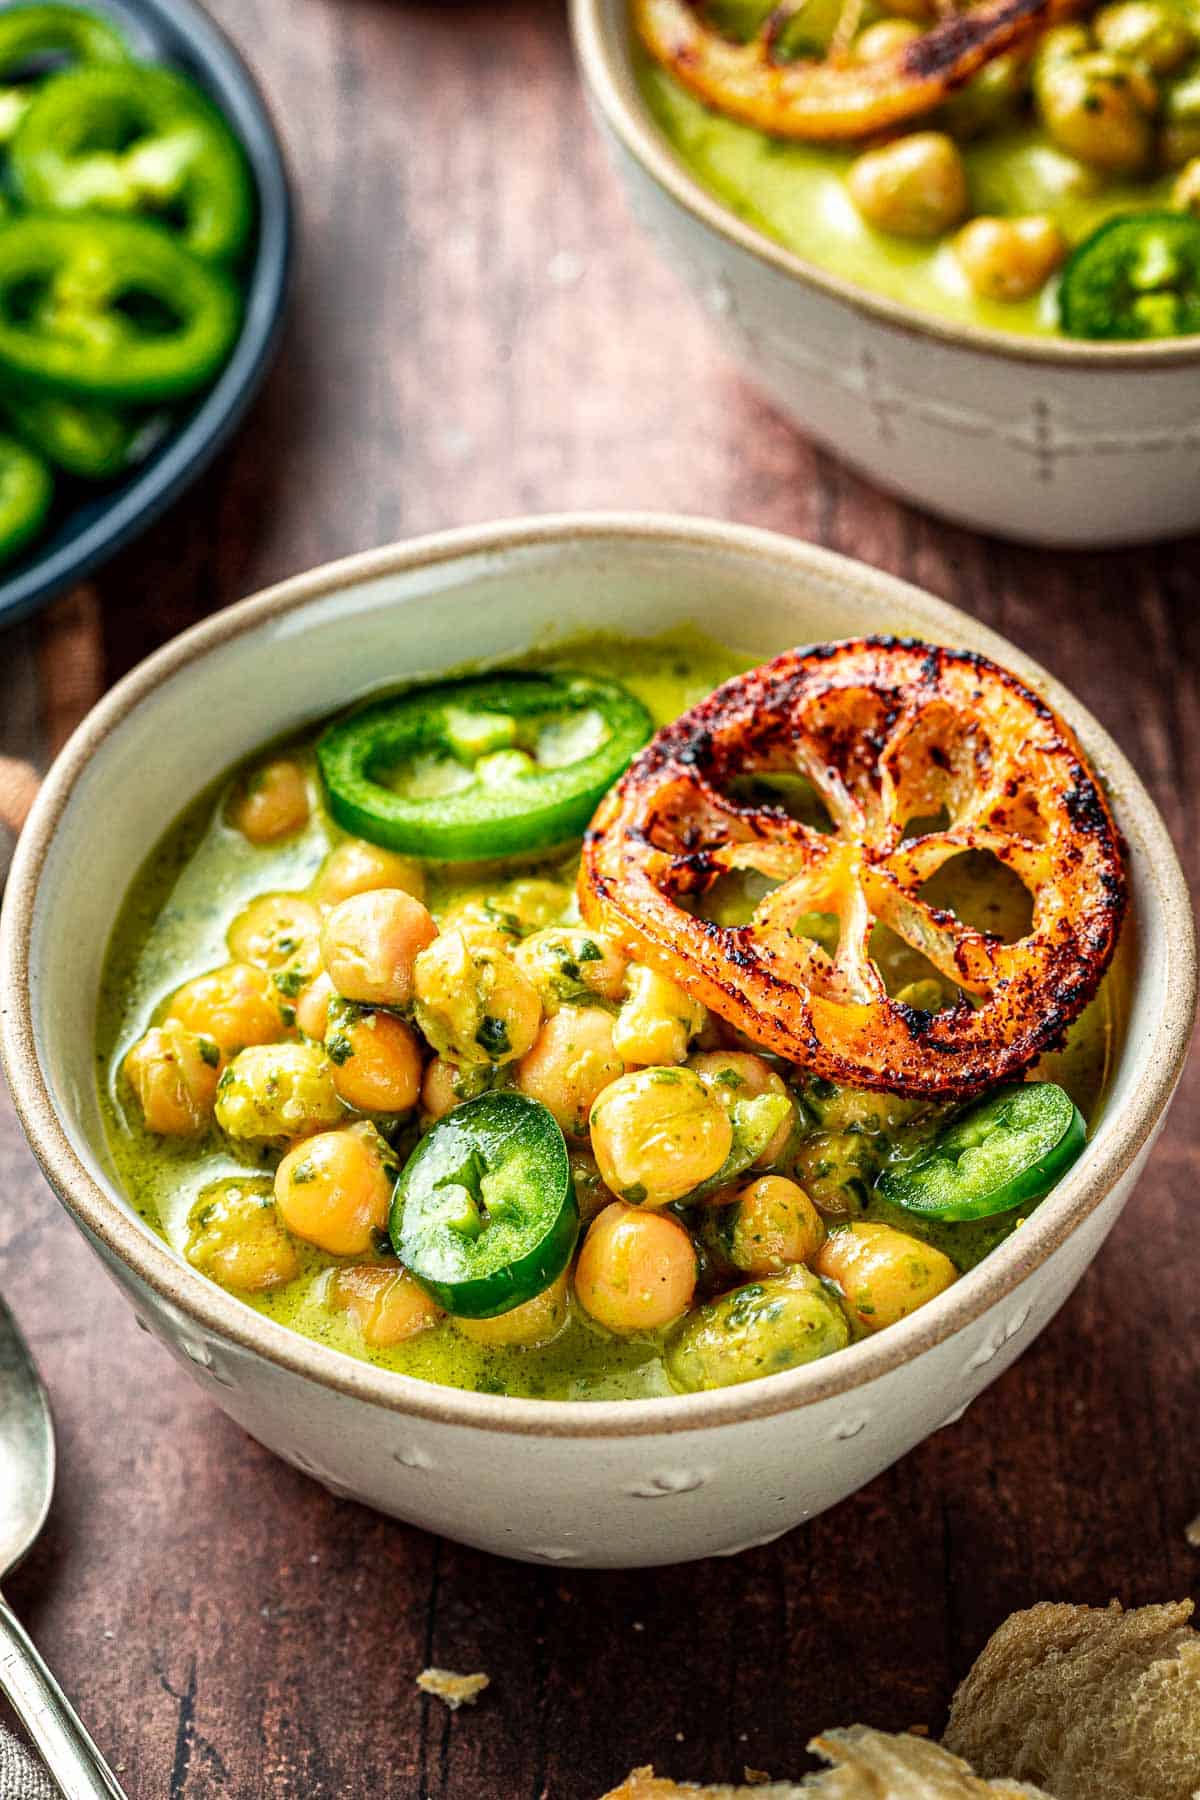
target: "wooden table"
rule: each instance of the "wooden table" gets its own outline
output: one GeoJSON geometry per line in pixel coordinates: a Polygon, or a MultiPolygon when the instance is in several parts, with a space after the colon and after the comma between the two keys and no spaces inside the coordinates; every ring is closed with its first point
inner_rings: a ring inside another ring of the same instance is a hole
{"type": "MultiPolygon", "coordinates": [[[[27,1328],[56,1401],[63,1462],[51,1526],[12,1595],[135,1796],[591,1800],[637,1762],[698,1779],[799,1771],[813,1730],[849,1720],[938,1729],[954,1683],[1002,1616],[1041,1597],[1147,1602],[1196,1589],[1200,1568],[1183,1530],[1200,1505],[1195,1439],[1199,1314],[1195,1063],[1138,1196],[1074,1298],[1031,1350],[965,1416],[851,1500],[775,1545],[731,1560],[649,1574],[569,1574],[496,1562],[339,1502],[243,1437],[143,1334],[45,1188],[5,1101],[0,1101],[0,1247],[5,1292],[27,1328]],[[454,1717],[412,1685],[427,1662],[492,1673],[486,1700],[454,1717]]],[[[796,436],[744,388],[705,323],[630,221],[577,91],[560,4],[400,5],[397,0],[220,0],[215,10],[253,60],[285,130],[302,203],[305,251],[285,352],[253,417],[220,467],[145,540],[36,626],[0,636],[0,748],[36,730],[19,671],[40,677],[45,737],[61,735],[101,672],[106,683],[194,619],[291,571],[408,533],[525,510],[614,505],[702,511],[771,526],[850,552],[930,587],[1009,634],[1073,686],[1134,758],[1200,878],[1200,569],[1194,544],[1126,555],[1043,555],[944,528],[880,496],[796,436]]]]}

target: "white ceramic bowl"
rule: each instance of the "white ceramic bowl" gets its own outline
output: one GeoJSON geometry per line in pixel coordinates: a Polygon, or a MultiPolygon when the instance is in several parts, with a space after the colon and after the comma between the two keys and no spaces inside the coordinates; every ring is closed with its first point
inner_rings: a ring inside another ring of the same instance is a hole
{"type": "Polygon", "coordinates": [[[367,554],[294,579],[189,631],[132,672],[92,712],[53,768],[19,844],[0,928],[3,1060],[27,1134],[52,1185],[149,1328],[244,1429],[337,1492],[474,1545],[536,1562],[610,1566],[649,1564],[730,1552],[768,1540],[851,1492],[965,1407],[1030,1342],[1068,1295],[1119,1214],[1148,1152],[1180,1072],[1193,1013],[1195,961],[1189,897],[1162,821],[1123,756],[1083,709],[1015,648],[949,606],[872,570],[778,536],[704,521],[588,515],[471,529],[367,554]],[[188,798],[256,745],[339,708],[388,679],[435,675],[471,657],[492,658],[598,625],[637,635],[685,622],[760,656],[797,642],[885,629],[979,649],[1015,668],[1068,717],[1107,781],[1129,846],[1134,906],[1129,926],[1132,993],[1111,1095],[1086,1153],[1030,1223],[946,1294],[897,1327],[823,1362],[737,1389],[634,1403],[549,1403],[460,1392],[372,1368],[269,1321],[194,1271],[127,1208],[104,1154],[91,1053],[103,950],[131,875],[188,798]]]}
{"type": "Polygon", "coordinates": [[[575,44],[589,99],[611,149],[636,216],[713,317],[719,336],[767,398],[811,435],[888,489],[957,522],[1039,544],[1096,546],[1148,541],[1200,529],[1200,337],[1146,345],[1104,345],[1032,337],[947,323],[819,269],[746,224],[704,188],[674,153],[641,98],[633,70],[627,0],[571,0],[575,44]]]}

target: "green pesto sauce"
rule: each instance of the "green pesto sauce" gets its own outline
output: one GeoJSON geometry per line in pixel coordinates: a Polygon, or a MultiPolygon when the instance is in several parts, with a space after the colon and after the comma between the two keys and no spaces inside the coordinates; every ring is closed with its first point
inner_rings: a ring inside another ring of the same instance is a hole
{"type": "MultiPolygon", "coordinates": [[[[215,1129],[205,1140],[173,1140],[148,1134],[119,1071],[125,1053],[185,981],[229,960],[225,933],[242,907],[262,892],[305,888],[343,833],[318,809],[303,832],[277,846],[256,847],[224,822],[224,807],[235,773],[189,805],[138,872],[120,914],[107,957],[97,1012],[96,1065],[108,1150],[119,1181],[139,1215],[182,1255],[187,1244],[189,1214],[200,1190],[218,1178],[273,1170],[277,1152],[234,1151],[215,1129]]],[[[535,1350],[475,1346],[445,1323],[389,1350],[369,1349],[350,1315],[329,1309],[323,1296],[334,1257],[304,1250],[301,1272],[289,1286],[269,1295],[238,1295],[246,1305],[332,1348],[406,1374],[472,1390],[554,1399],[642,1398],[670,1393],[656,1337],[618,1341],[589,1324],[577,1309],[552,1345],[535,1350]]],[[[596,637],[532,660],[619,678],[642,699],[658,724],[667,722],[754,660],[729,653],[691,631],[633,644],[596,637]]],[[[1046,1058],[1039,1072],[1066,1085],[1088,1117],[1093,1115],[1103,1090],[1114,1027],[1110,978],[1059,1056],[1046,1058]]],[[[866,1215],[890,1220],[944,1248],[962,1270],[972,1266],[1019,1223],[1010,1218],[967,1225],[925,1225],[875,1199],[866,1215]]],[[[431,869],[428,900],[436,916],[465,891],[477,889],[494,866],[431,869]]],[[[1004,929],[995,894],[968,894],[968,878],[958,890],[963,913],[986,911],[989,926],[1004,929]]],[[[573,854],[521,866],[521,872],[573,878],[573,854]]],[[[898,981],[925,973],[901,947],[891,952],[898,981]]]]}
{"type": "MultiPolygon", "coordinates": [[[[741,219],[815,265],[870,290],[954,322],[1035,335],[1058,334],[1056,280],[1026,301],[1006,303],[975,296],[946,238],[929,243],[890,236],[869,227],[855,210],[844,177],[859,150],[783,141],[714,112],[643,54],[638,55],[638,76],[649,110],[680,158],[708,190],[741,219]]],[[[1167,206],[1174,178],[1170,173],[1150,181],[1107,178],[1059,151],[1032,121],[962,144],[974,213],[996,215],[1053,214],[1071,243],[1077,244],[1114,213],[1167,206]]]]}

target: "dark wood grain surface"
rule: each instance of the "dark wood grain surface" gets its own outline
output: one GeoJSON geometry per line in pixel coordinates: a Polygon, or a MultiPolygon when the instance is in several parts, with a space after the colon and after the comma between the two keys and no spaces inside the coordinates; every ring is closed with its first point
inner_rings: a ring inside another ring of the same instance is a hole
{"type": "MultiPolygon", "coordinates": [[[[56,1401],[62,1475],[50,1526],[11,1595],[122,1773],[131,1796],[591,1800],[637,1762],[698,1779],[799,1771],[813,1729],[850,1720],[938,1729],[953,1685],[1000,1617],[1040,1597],[1147,1602],[1197,1590],[1200,1564],[1183,1531],[1200,1507],[1196,1438],[1200,1276],[1195,1064],[1138,1194],[1077,1294],[1029,1353],[967,1413],[856,1497],[775,1545],[732,1560],[649,1574],[567,1574],[495,1562],[339,1502],[244,1438],[143,1334],[41,1182],[5,1099],[0,1101],[0,1252],[4,1290],[26,1327],[56,1401]],[[412,1682],[427,1662],[491,1672],[491,1693],[453,1718],[412,1682]]],[[[1146,775],[1195,879],[1200,877],[1200,561],[1195,543],[1126,555],[1051,555],[987,542],[894,505],[798,438],[741,385],[715,337],[629,219],[579,97],[560,4],[406,5],[397,0],[220,0],[216,12],[252,59],[284,130],[301,198],[304,244],[295,310],[282,359],[243,434],[217,470],[139,545],[36,627],[0,638],[0,663],[24,655],[41,674],[43,737],[62,735],[100,669],[106,683],[197,617],[291,571],[404,534],[526,510],[627,504],[705,512],[772,526],[847,551],[928,586],[1012,636],[1081,693],[1146,775]]]]}

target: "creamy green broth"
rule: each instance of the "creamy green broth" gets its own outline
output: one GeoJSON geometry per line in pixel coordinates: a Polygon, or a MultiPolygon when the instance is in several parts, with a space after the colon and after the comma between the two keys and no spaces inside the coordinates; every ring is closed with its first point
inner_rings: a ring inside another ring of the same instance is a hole
{"type": "MultiPolygon", "coordinates": [[[[278,1151],[232,1150],[216,1129],[198,1142],[148,1134],[119,1066],[126,1052],[186,980],[228,961],[227,929],[246,903],[263,892],[306,888],[343,832],[318,808],[302,832],[276,846],[256,847],[224,821],[224,804],[236,772],[188,806],[139,871],[118,919],[106,961],[98,1010],[96,1056],[101,1105],[109,1152],[119,1181],[139,1215],[182,1256],[188,1240],[188,1218],[200,1190],[218,1178],[272,1172],[278,1151]]],[[[588,1323],[577,1306],[554,1343],[538,1349],[484,1347],[465,1340],[447,1321],[388,1350],[369,1349],[352,1317],[327,1306],[324,1293],[336,1258],[306,1249],[298,1278],[274,1293],[238,1295],[246,1305],[333,1348],[399,1372],[471,1390],[558,1399],[643,1398],[672,1392],[663,1365],[659,1336],[619,1340],[588,1323]]],[[[578,641],[538,662],[617,677],[645,703],[658,725],[667,722],[751,662],[685,631],[649,642],[578,641]]],[[[1045,1057],[1037,1072],[1066,1086],[1089,1119],[1102,1098],[1114,1029],[1110,976],[1059,1054],[1045,1057]]],[[[1012,1217],[969,1225],[924,1225],[874,1196],[864,1215],[892,1223],[943,1248],[961,1270],[971,1267],[1015,1227],[1012,1217]]],[[[1001,931],[1020,929],[1006,896],[980,886],[965,870],[954,893],[960,912],[1001,931]]],[[[498,870],[431,868],[428,902],[435,915],[498,870]]],[[[546,861],[508,865],[501,871],[572,876],[577,858],[573,853],[546,861]]],[[[896,954],[896,978],[905,981],[925,972],[903,952],[896,954]]]]}
{"type": "MultiPolygon", "coordinates": [[[[955,257],[949,236],[933,243],[904,239],[875,231],[859,217],[845,184],[845,174],[860,151],[782,141],[714,112],[645,55],[638,54],[638,77],[650,111],[683,163],[733,214],[813,264],[870,290],[955,322],[1038,335],[1057,334],[1056,282],[1052,280],[1029,301],[1006,303],[976,297],[955,257]]],[[[1058,150],[1035,123],[1024,123],[962,145],[974,213],[1005,216],[1052,213],[1073,245],[1114,214],[1168,205],[1174,176],[1135,181],[1103,177],[1058,150]]]]}

